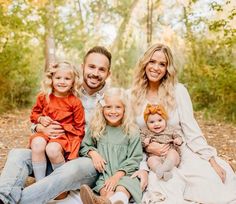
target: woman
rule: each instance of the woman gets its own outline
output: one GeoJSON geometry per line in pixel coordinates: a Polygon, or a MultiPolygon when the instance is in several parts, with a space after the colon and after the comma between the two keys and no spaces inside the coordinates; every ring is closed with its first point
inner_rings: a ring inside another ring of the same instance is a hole
{"type": "MultiPolygon", "coordinates": [[[[222,204],[227,203],[236,203],[236,176],[228,164],[224,161],[218,158],[215,149],[208,145],[194,117],[191,100],[187,90],[183,85],[177,82],[177,72],[171,51],[168,47],[162,44],[155,44],[148,49],[140,60],[134,72],[135,74],[132,89],[132,99],[137,117],[137,122],[141,128],[145,125],[143,115],[143,111],[147,103],[156,104],[162,104],[166,109],[169,116],[168,125],[178,126],[183,133],[185,142],[181,149],[182,160],[178,168],[173,168],[173,178],[167,181],[158,180],[155,174],[149,173],[147,192],[144,193],[143,199],[143,203],[154,203],[159,202],[172,204],[177,203],[181,204],[186,203],[218,203],[222,204]]],[[[169,148],[169,145],[163,145],[153,142],[146,148],[146,152],[162,156],[166,154],[169,148]]]]}

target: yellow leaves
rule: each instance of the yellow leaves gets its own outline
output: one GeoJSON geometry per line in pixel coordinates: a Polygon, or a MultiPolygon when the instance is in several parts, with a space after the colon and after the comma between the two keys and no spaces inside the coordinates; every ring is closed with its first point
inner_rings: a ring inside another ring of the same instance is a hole
{"type": "Polygon", "coordinates": [[[49,1],[50,0],[29,0],[29,3],[34,6],[38,7],[42,7],[46,6],[49,1]]]}

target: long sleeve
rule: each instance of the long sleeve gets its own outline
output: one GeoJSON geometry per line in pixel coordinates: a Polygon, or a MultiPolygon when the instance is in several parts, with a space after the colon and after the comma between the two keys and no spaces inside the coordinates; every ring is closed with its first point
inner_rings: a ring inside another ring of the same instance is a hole
{"type": "Polygon", "coordinates": [[[80,156],[84,156],[89,157],[88,154],[89,151],[92,150],[96,151],[98,152],[97,148],[97,144],[95,139],[92,138],[89,130],[87,131],[86,132],[85,137],[84,137],[82,142],[81,145],[80,150],[79,152],[80,156]]]}
{"type": "Polygon", "coordinates": [[[43,109],[46,101],[45,98],[45,96],[41,93],[39,94],[38,95],[36,100],[36,104],[33,106],[30,117],[31,122],[35,124],[38,123],[38,119],[41,115],[42,116],[43,109]]]}
{"type": "Polygon", "coordinates": [[[78,99],[76,100],[75,100],[74,104],[72,110],[73,108],[73,115],[74,119],[73,123],[67,124],[62,124],[62,126],[64,129],[66,131],[70,133],[75,136],[80,136],[82,140],[84,136],[85,120],[85,118],[84,109],[80,100],[78,99]]]}
{"type": "Polygon", "coordinates": [[[202,158],[208,160],[213,156],[216,156],[216,150],[212,147],[208,145],[206,140],[197,122],[194,117],[191,99],[187,90],[182,84],[178,84],[176,87],[176,97],[178,112],[180,120],[180,124],[182,128],[187,145],[192,151],[198,154],[202,158]]]}
{"type": "Polygon", "coordinates": [[[143,157],[143,155],[141,143],[140,136],[138,132],[136,135],[130,136],[129,140],[129,144],[127,158],[122,164],[121,162],[120,169],[118,170],[122,170],[126,172],[126,174],[131,174],[137,170],[138,170],[139,166],[140,163],[143,157]]]}

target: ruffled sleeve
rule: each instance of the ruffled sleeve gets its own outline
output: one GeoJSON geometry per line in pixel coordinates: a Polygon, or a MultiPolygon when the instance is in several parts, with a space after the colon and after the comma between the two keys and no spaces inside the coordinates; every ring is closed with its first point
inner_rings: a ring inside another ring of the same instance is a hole
{"type": "Polygon", "coordinates": [[[138,170],[140,162],[141,162],[143,156],[142,153],[143,153],[142,150],[141,141],[139,133],[136,133],[138,134],[129,137],[129,144],[127,158],[123,163],[121,163],[119,170],[125,171],[127,176],[127,174],[131,174],[137,170],[138,170]]]}
{"type": "Polygon", "coordinates": [[[206,140],[197,122],[194,117],[191,99],[187,90],[182,84],[178,84],[176,87],[175,93],[176,95],[177,107],[180,120],[180,124],[182,128],[187,145],[193,152],[197,153],[200,157],[204,159],[209,160],[211,157],[216,156],[216,150],[212,147],[208,145],[206,140]]]}
{"type": "Polygon", "coordinates": [[[85,120],[85,118],[84,109],[80,100],[78,99],[76,99],[73,105],[73,115],[74,119],[73,123],[66,124],[62,124],[62,128],[63,127],[65,131],[70,133],[70,135],[76,136],[80,136],[82,140],[84,136],[85,120]]]}
{"type": "Polygon", "coordinates": [[[36,100],[36,104],[33,106],[30,117],[31,122],[36,124],[37,122],[38,124],[38,119],[41,115],[42,117],[43,109],[45,107],[46,99],[44,94],[40,93],[39,93],[36,100]]]}

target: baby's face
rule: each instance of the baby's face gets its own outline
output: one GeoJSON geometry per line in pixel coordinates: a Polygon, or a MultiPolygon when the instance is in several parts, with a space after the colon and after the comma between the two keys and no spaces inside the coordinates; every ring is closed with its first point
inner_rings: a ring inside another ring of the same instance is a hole
{"type": "Polygon", "coordinates": [[[154,115],[149,115],[147,121],[147,126],[149,130],[155,133],[159,133],[163,131],[165,129],[166,125],[166,121],[158,114],[152,114],[154,115]]]}

